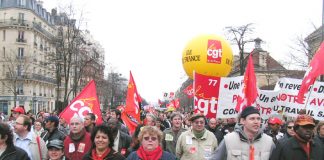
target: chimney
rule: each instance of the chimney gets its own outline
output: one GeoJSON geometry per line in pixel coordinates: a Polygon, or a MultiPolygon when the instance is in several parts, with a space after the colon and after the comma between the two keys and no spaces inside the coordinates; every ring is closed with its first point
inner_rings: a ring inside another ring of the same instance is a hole
{"type": "Polygon", "coordinates": [[[256,38],[255,40],[254,38],[255,45],[255,49],[260,50],[262,50],[261,46],[261,42],[263,42],[262,39],[258,38],[256,38]]]}

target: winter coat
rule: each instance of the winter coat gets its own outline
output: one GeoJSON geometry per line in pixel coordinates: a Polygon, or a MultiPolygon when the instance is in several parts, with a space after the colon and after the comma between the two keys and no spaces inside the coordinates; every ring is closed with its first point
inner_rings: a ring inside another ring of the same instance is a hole
{"type": "Polygon", "coordinates": [[[42,133],[40,137],[44,140],[47,145],[48,141],[55,140],[53,139],[58,139],[62,141],[64,141],[64,140],[66,136],[64,133],[59,130],[57,129],[59,128],[55,128],[52,132],[50,132],[47,130],[46,130],[42,133]]]}
{"type": "Polygon", "coordinates": [[[163,134],[163,138],[164,137],[162,141],[163,146],[163,150],[173,154],[175,155],[176,153],[176,147],[177,141],[181,134],[182,133],[186,131],[186,129],[181,128],[177,133],[176,135],[172,130],[172,128],[168,128],[163,131],[164,136],[163,134]]]}
{"type": "Polygon", "coordinates": [[[0,160],[30,160],[30,157],[29,159],[27,152],[22,149],[13,145],[9,146],[8,145],[6,149],[0,156],[0,160]]]}
{"type": "MultiPolygon", "coordinates": [[[[170,153],[165,151],[163,151],[161,158],[158,160],[176,160],[176,157],[170,153]]],[[[126,160],[141,160],[137,154],[135,150],[134,152],[133,152],[128,156],[126,160]]]]}
{"type": "Polygon", "coordinates": [[[92,145],[91,138],[90,139],[90,134],[83,130],[84,134],[78,141],[74,141],[71,137],[71,132],[70,135],[65,138],[64,143],[64,155],[69,159],[74,160],[78,160],[82,159],[82,158],[90,149],[92,145]],[[73,147],[74,145],[74,149],[73,151],[73,147]]]}
{"type": "MultiPolygon", "coordinates": [[[[112,149],[111,150],[107,156],[102,159],[107,160],[123,160],[126,158],[124,157],[119,153],[115,151],[112,149]]],[[[82,159],[83,160],[93,160],[93,158],[91,154],[91,150],[88,150],[90,151],[86,154],[84,156],[82,159]]]]}
{"type": "MultiPolygon", "coordinates": [[[[277,146],[272,155],[270,159],[271,160],[307,160],[307,156],[305,152],[295,137],[292,137],[288,139],[288,140],[280,142],[277,146]]],[[[316,141],[316,140],[311,142],[310,160],[324,160],[324,153],[323,151],[324,149],[320,143],[320,142],[316,141]]]]}

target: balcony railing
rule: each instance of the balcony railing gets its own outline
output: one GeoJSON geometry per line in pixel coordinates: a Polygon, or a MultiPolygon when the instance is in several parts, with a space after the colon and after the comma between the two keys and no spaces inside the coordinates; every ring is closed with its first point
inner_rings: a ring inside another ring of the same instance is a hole
{"type": "Polygon", "coordinates": [[[53,38],[54,35],[46,30],[40,25],[35,22],[31,21],[24,20],[20,20],[12,18],[13,19],[4,19],[6,20],[1,19],[0,22],[0,27],[8,27],[12,26],[21,27],[27,27],[32,28],[40,32],[46,36],[50,38],[53,38]]]}
{"type": "Polygon", "coordinates": [[[21,79],[19,80],[27,79],[41,81],[49,83],[55,84],[57,83],[56,79],[52,78],[37,74],[33,73],[29,73],[23,72],[19,74],[21,75],[15,75],[11,74],[8,72],[6,72],[6,78],[9,79],[21,79]]]}
{"type": "Polygon", "coordinates": [[[25,39],[18,38],[17,37],[16,42],[21,43],[27,43],[27,40],[25,39]]]}

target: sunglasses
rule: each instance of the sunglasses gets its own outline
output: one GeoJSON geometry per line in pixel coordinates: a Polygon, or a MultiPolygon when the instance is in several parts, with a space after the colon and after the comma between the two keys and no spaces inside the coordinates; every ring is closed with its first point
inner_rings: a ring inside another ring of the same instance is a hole
{"type": "Polygon", "coordinates": [[[292,126],[287,126],[288,129],[292,129],[294,127],[292,126]]]}
{"type": "Polygon", "coordinates": [[[157,137],[143,137],[143,138],[145,141],[149,141],[151,138],[151,141],[156,141],[157,139],[157,137]]]}

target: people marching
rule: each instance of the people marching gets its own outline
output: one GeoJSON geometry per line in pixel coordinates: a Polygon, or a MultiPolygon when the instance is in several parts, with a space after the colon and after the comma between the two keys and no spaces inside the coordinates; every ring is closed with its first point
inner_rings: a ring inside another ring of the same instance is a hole
{"type": "Polygon", "coordinates": [[[324,122],[317,121],[303,111],[296,117],[270,116],[266,123],[262,123],[260,111],[252,106],[246,107],[239,113],[237,118],[220,119],[215,117],[207,118],[201,113],[178,111],[144,111],[145,117],[132,133],[121,117],[122,112],[118,110],[109,110],[109,118],[105,115],[101,124],[96,123],[98,117],[92,113],[87,113],[83,117],[76,115],[67,120],[54,114],[43,111],[36,116],[29,111],[27,116],[21,105],[12,109],[12,117],[2,116],[0,124],[0,160],[86,160],[90,159],[95,160],[177,160],[230,160],[234,159],[247,160],[309,160],[313,159],[324,160],[324,122]]]}

